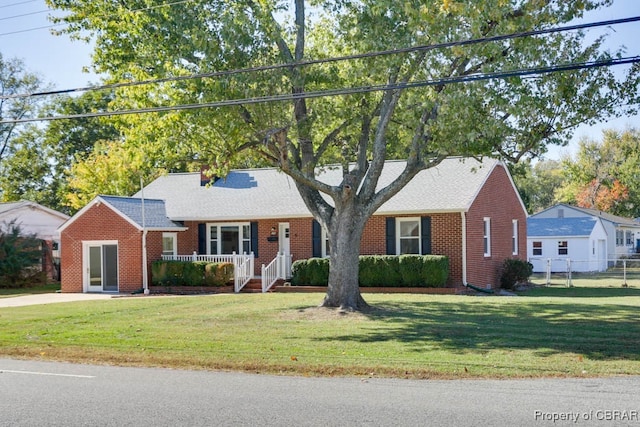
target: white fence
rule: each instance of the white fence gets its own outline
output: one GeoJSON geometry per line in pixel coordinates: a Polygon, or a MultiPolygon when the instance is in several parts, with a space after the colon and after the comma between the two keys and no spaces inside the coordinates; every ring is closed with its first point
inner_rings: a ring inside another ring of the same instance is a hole
{"type": "Polygon", "coordinates": [[[627,287],[630,283],[640,285],[640,259],[630,258],[612,259],[604,260],[604,262],[609,268],[593,270],[588,267],[592,265],[592,261],[567,258],[549,258],[545,259],[535,258],[536,264],[534,264],[534,277],[542,278],[547,285],[551,284],[552,279],[564,281],[567,286],[572,286],[574,278],[583,277],[606,280],[612,283],[620,284],[627,287]]]}
{"type": "Polygon", "coordinates": [[[190,255],[162,255],[162,260],[185,261],[195,262],[198,261],[202,261],[218,263],[233,263],[234,267],[234,291],[238,292],[250,281],[253,276],[254,266],[254,253],[238,255],[234,253],[230,255],[202,255],[194,252],[190,255]]]}

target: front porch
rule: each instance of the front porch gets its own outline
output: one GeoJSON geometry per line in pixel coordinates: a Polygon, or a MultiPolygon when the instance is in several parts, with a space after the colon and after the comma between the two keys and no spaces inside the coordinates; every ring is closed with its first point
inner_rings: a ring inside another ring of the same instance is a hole
{"type": "Polygon", "coordinates": [[[205,255],[194,252],[190,255],[162,255],[162,260],[167,261],[172,261],[195,262],[200,261],[216,263],[230,263],[234,265],[233,292],[238,293],[245,289],[259,290],[264,293],[268,291],[277,283],[291,278],[291,271],[292,257],[279,252],[276,256],[269,264],[261,266],[261,276],[254,275],[255,257],[253,253],[247,254],[238,254],[234,253],[227,255],[205,255]]]}

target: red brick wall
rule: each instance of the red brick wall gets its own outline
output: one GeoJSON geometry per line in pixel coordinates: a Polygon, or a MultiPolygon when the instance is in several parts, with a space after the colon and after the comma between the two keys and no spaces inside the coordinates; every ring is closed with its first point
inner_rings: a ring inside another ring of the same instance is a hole
{"type": "MultiPolygon", "coordinates": [[[[431,224],[432,254],[437,255],[444,255],[449,258],[450,270],[448,285],[453,286],[461,284],[462,280],[461,221],[461,217],[459,213],[439,213],[435,214],[422,215],[431,217],[431,224]]],[[[369,219],[365,227],[363,238],[361,244],[361,255],[380,255],[386,253],[386,216],[376,215],[369,219]]],[[[415,217],[418,215],[401,215],[397,217],[415,217]]]]}
{"type": "MultiPolygon", "coordinates": [[[[275,256],[278,250],[278,241],[271,242],[267,240],[272,227],[278,228],[279,222],[288,222],[290,227],[290,249],[293,260],[312,258],[312,218],[278,218],[258,221],[258,233],[259,237],[258,256],[255,260],[255,275],[261,275],[261,264],[268,264],[275,256]]],[[[458,212],[448,214],[433,214],[429,215],[432,219],[432,253],[449,256],[450,272],[449,285],[458,285],[462,284],[461,217],[458,212]]],[[[373,216],[366,224],[360,250],[361,255],[382,255],[386,253],[386,216],[373,216]]],[[[179,254],[191,254],[198,246],[198,222],[186,222],[185,226],[189,227],[188,231],[178,235],[178,242],[179,254]]]]}
{"type": "Polygon", "coordinates": [[[489,177],[466,216],[467,228],[467,281],[474,285],[484,287],[490,284],[494,288],[499,286],[499,272],[502,262],[507,258],[518,258],[526,261],[526,214],[521,205],[518,197],[504,168],[497,166],[489,177]],[[491,256],[485,258],[483,241],[484,223],[484,217],[490,218],[491,256]],[[512,223],[513,219],[518,220],[518,255],[512,255],[512,223]]]}
{"type": "Polygon", "coordinates": [[[92,206],[65,229],[61,232],[61,257],[62,273],[61,288],[62,292],[83,292],[83,241],[92,241],[106,240],[118,242],[118,280],[120,292],[130,292],[141,288],[142,284],[141,253],[142,253],[141,232],[125,220],[103,204],[92,206]]]}

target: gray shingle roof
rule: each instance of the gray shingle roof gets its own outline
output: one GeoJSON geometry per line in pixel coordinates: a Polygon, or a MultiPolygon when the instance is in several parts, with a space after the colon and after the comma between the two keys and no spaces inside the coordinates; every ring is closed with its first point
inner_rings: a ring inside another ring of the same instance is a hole
{"type": "MultiPolygon", "coordinates": [[[[149,229],[168,229],[181,228],[181,226],[175,223],[168,218],[166,214],[165,204],[163,200],[149,199],[145,196],[144,202],[145,220],[145,227],[149,229]]],[[[107,196],[103,195],[98,197],[106,202],[141,228],[143,227],[142,214],[142,199],[136,198],[113,196],[107,196]]]]}
{"type": "MultiPolygon", "coordinates": [[[[174,220],[236,220],[295,217],[307,217],[311,216],[300,196],[292,178],[274,168],[232,170],[226,178],[218,180],[211,186],[200,186],[200,173],[186,173],[170,174],[160,177],[144,188],[145,197],[165,200],[167,215],[174,220]]],[[[468,210],[490,173],[499,162],[493,159],[486,159],[482,162],[472,159],[450,158],[435,167],[421,172],[403,189],[378,210],[377,214],[390,214],[428,212],[460,212],[468,210]]],[[[388,161],[385,165],[378,187],[385,186],[400,174],[405,165],[405,161],[388,161]]],[[[326,168],[318,174],[318,179],[330,185],[338,185],[342,175],[340,168],[326,168]]]]}
{"type": "Polygon", "coordinates": [[[596,219],[592,217],[551,218],[530,218],[527,219],[527,236],[530,237],[574,237],[589,236],[593,230],[596,224],[596,219]]]}
{"type": "Polygon", "coordinates": [[[604,220],[609,221],[617,225],[630,226],[634,226],[636,227],[640,225],[635,219],[622,217],[611,214],[597,209],[585,208],[574,206],[568,206],[574,209],[581,211],[587,214],[595,216],[604,220]]]}

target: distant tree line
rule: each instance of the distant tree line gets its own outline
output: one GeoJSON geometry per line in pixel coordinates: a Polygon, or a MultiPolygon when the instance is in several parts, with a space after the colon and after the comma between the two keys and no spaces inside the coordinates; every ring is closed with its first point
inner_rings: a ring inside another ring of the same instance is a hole
{"type": "Polygon", "coordinates": [[[529,213],[534,213],[558,203],[565,203],[587,208],[592,208],[620,216],[635,218],[640,217],[640,131],[634,127],[621,131],[610,129],[603,132],[600,139],[584,138],[580,141],[577,153],[573,156],[566,155],[559,160],[543,160],[535,162],[522,163],[512,167],[514,179],[529,213]]]}

